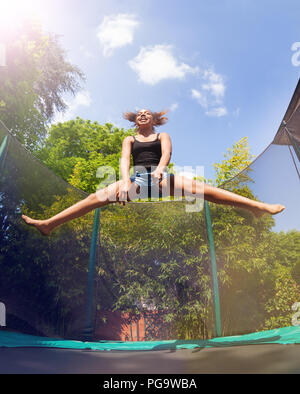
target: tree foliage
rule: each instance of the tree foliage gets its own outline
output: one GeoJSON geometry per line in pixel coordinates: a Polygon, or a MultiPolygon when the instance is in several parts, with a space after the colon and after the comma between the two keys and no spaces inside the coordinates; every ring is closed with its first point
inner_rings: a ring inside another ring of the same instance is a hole
{"type": "Polygon", "coordinates": [[[84,75],[78,68],[66,60],[66,55],[59,42],[58,36],[44,32],[40,26],[27,20],[22,26],[8,35],[2,34],[1,40],[6,50],[6,66],[0,68],[0,118],[25,146],[34,152],[45,137],[47,124],[53,117],[56,112],[63,111],[67,108],[62,96],[67,93],[75,94],[80,87],[80,81],[84,80],[84,75]]]}
{"type": "Polygon", "coordinates": [[[220,163],[216,163],[213,165],[216,174],[216,178],[214,182],[217,186],[221,185],[227,181],[232,180],[235,176],[239,174],[249,166],[254,156],[250,154],[250,149],[247,137],[244,137],[240,140],[234,144],[232,148],[228,148],[227,152],[224,155],[224,160],[220,163]]]}
{"type": "Polygon", "coordinates": [[[125,137],[132,134],[132,130],[124,131],[124,129],[119,129],[108,123],[101,125],[96,122],[85,121],[77,117],[76,120],[56,124],[51,126],[48,137],[43,146],[36,155],[59,176],[64,179],[77,188],[87,192],[91,193],[96,191],[100,183],[103,183],[109,174],[99,174],[98,169],[106,166],[113,168],[116,177],[110,181],[112,182],[119,179],[119,169],[122,145],[122,142],[125,137]]]}

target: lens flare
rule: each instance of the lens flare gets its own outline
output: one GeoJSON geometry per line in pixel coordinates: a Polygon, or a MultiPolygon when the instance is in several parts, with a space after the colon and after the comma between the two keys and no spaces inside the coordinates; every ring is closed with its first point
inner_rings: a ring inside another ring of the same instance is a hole
{"type": "Polygon", "coordinates": [[[7,28],[5,27],[11,28],[19,24],[26,18],[33,17],[33,18],[37,16],[37,12],[38,0],[0,0],[0,28],[7,28]]]}

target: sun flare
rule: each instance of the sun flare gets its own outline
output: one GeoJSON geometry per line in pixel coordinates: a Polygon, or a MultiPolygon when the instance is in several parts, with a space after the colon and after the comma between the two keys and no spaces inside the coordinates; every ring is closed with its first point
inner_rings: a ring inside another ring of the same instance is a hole
{"type": "Polygon", "coordinates": [[[19,24],[24,18],[33,17],[37,17],[37,10],[38,0],[0,0],[0,27],[5,27],[7,26],[11,27],[12,25],[19,24]]]}

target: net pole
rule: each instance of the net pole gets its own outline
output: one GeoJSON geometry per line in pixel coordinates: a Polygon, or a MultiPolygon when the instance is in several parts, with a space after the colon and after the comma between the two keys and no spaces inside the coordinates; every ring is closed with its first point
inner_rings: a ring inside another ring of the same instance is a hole
{"type": "Polygon", "coordinates": [[[1,144],[0,149],[0,162],[2,161],[2,157],[4,154],[5,149],[7,144],[8,136],[5,136],[1,144]]]}
{"type": "Polygon", "coordinates": [[[221,336],[221,325],[220,302],[219,292],[218,279],[216,259],[216,256],[214,242],[212,225],[209,205],[207,201],[204,202],[205,208],[205,213],[206,225],[208,237],[210,254],[213,289],[214,308],[215,316],[215,326],[216,336],[219,337],[221,336]]]}
{"type": "Polygon", "coordinates": [[[89,259],[88,278],[87,282],[86,309],[86,322],[84,331],[84,335],[85,339],[91,339],[93,331],[93,325],[92,320],[94,301],[94,295],[95,273],[96,264],[97,248],[97,242],[100,225],[100,210],[98,207],[95,211],[93,226],[91,241],[89,259]]]}

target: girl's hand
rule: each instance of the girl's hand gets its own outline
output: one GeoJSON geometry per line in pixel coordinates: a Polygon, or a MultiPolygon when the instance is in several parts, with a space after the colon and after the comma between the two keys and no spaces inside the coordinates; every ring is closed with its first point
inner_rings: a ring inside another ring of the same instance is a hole
{"type": "Polygon", "coordinates": [[[125,202],[129,201],[128,193],[130,188],[132,184],[131,180],[129,178],[128,180],[122,181],[122,182],[119,188],[119,202],[123,205],[125,205],[125,202]]]}
{"type": "Polygon", "coordinates": [[[152,179],[154,183],[155,184],[160,184],[158,183],[162,180],[163,172],[162,170],[157,169],[151,174],[152,178],[152,179]]]}

